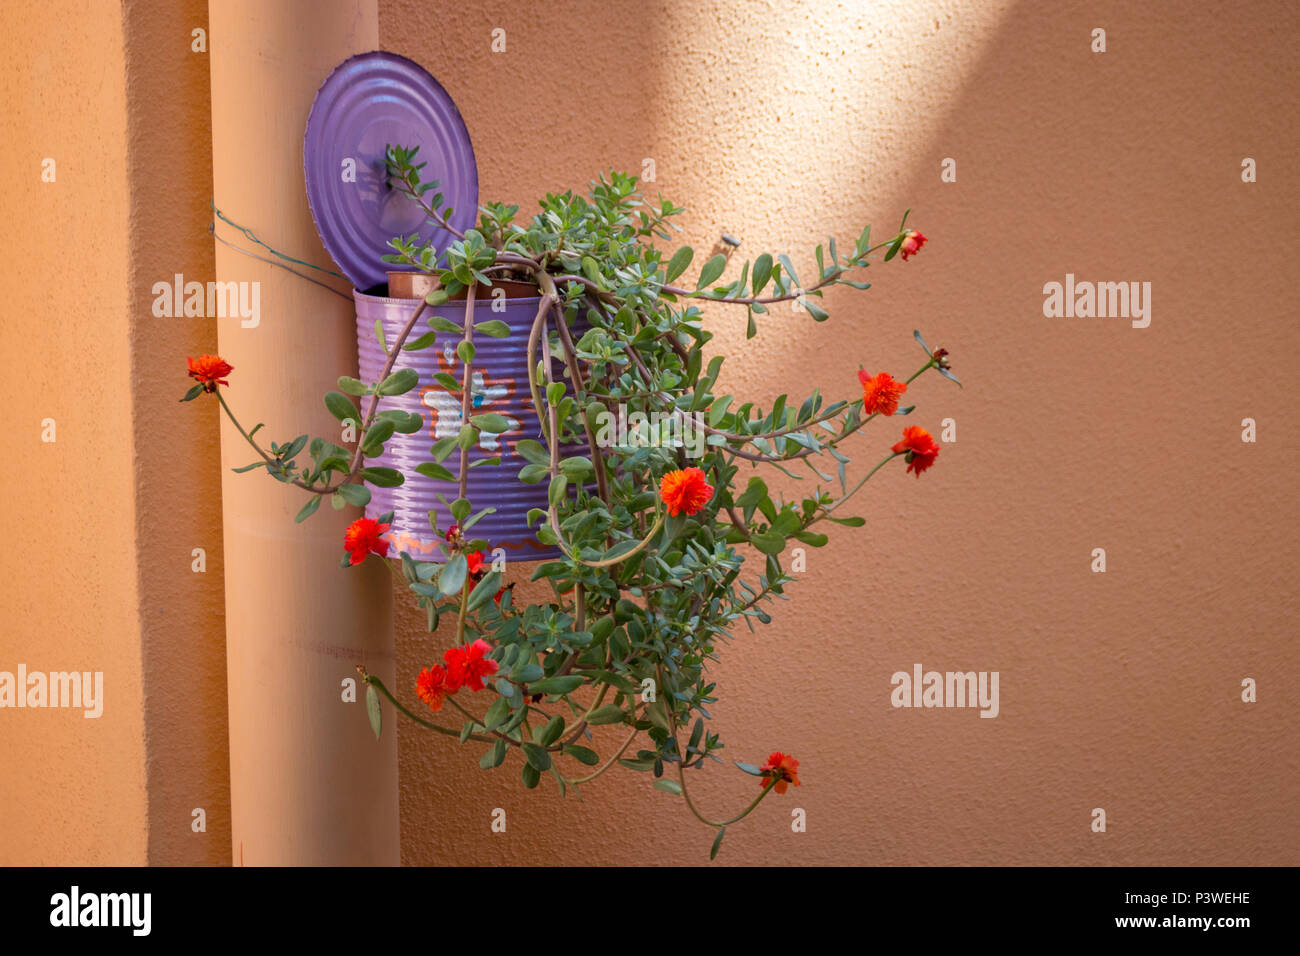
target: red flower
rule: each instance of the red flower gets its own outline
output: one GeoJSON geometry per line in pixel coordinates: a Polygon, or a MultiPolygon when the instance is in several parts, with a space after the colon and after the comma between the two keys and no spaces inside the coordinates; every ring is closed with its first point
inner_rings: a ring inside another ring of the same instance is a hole
{"type": "Polygon", "coordinates": [[[661,478],[660,493],[670,516],[676,516],[683,513],[694,516],[711,500],[714,490],[708,483],[704,472],[698,467],[676,470],[667,473],[661,478]]]}
{"type": "Polygon", "coordinates": [[[381,535],[389,530],[390,525],[386,523],[382,524],[368,518],[361,518],[354,521],[345,531],[345,550],[351,553],[350,565],[356,565],[364,561],[368,554],[372,552],[382,557],[387,555],[390,545],[389,541],[381,539],[381,535]]]}
{"type": "Polygon", "coordinates": [[[801,785],[798,775],[799,762],[791,756],[778,752],[774,752],[769,755],[767,762],[760,768],[763,774],[760,783],[764,789],[774,784],[776,793],[784,794],[790,784],[797,786],[801,785]]]}
{"type": "Polygon", "coordinates": [[[469,574],[473,576],[478,575],[483,570],[485,562],[485,557],[482,551],[476,551],[466,555],[469,574]]]}
{"type": "Polygon", "coordinates": [[[430,668],[426,668],[421,671],[417,679],[417,696],[429,706],[430,710],[436,712],[441,710],[445,694],[452,691],[446,686],[447,672],[440,664],[430,668]]]}
{"type": "Polygon", "coordinates": [[[873,377],[864,370],[860,368],[858,376],[864,392],[864,413],[869,415],[877,412],[886,416],[891,416],[896,412],[900,398],[907,389],[907,384],[894,380],[888,373],[882,372],[873,377]]]}
{"type": "Polygon", "coordinates": [[[908,463],[907,472],[915,472],[917,478],[924,471],[933,465],[940,451],[940,447],[934,440],[930,433],[923,428],[909,425],[904,431],[902,440],[891,447],[895,454],[906,454],[908,463]]]}
{"type": "Polygon", "coordinates": [[[203,385],[206,392],[216,392],[218,384],[224,386],[229,384],[225,377],[233,371],[232,367],[217,355],[201,355],[197,358],[188,357],[189,376],[203,385]]]}
{"type": "Polygon", "coordinates": [[[453,692],[464,685],[474,691],[484,690],[484,678],[496,673],[498,669],[498,662],[485,657],[493,648],[485,641],[479,638],[470,645],[448,649],[443,656],[447,665],[448,681],[447,692],[453,692]]]}
{"type": "Polygon", "coordinates": [[[910,255],[916,254],[927,241],[926,237],[916,230],[910,230],[905,235],[901,245],[901,254],[904,261],[908,259],[910,255]]]}
{"type": "Polygon", "coordinates": [[[453,523],[446,532],[444,536],[445,540],[449,542],[452,542],[458,538],[460,534],[460,529],[458,523],[453,523]]]}

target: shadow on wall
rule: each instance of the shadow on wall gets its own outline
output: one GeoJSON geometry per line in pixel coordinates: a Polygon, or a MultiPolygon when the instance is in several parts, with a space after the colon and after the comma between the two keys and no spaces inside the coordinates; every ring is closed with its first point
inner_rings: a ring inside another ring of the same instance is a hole
{"type": "Polygon", "coordinates": [[[144,238],[132,244],[130,265],[132,389],[137,510],[137,556],[144,694],[150,864],[170,865],[229,864],[231,841],[219,437],[217,415],[200,416],[175,400],[185,387],[186,356],[217,352],[216,320],[201,318],[159,318],[152,313],[154,282],[171,282],[175,273],[203,284],[215,278],[213,242],[206,229],[212,186],[208,53],[193,51],[192,30],[207,27],[207,3],[187,0],[182,4],[125,3],[122,10],[127,56],[128,161],[132,183],[144,184],[129,197],[133,234],[144,238]],[[183,444],[159,436],[182,437],[183,444]]]}
{"type": "MultiPolygon", "coordinates": [[[[887,3],[873,14],[771,17],[762,5],[728,5],[724,13],[667,5],[568,4],[563,13],[516,13],[502,5],[434,18],[411,1],[381,5],[383,44],[427,64],[459,102],[476,143],[484,198],[506,197],[529,210],[540,191],[583,183],[593,169],[656,157],[664,194],[690,208],[684,241],[704,249],[723,228],[745,237],[744,255],[789,247],[800,264],[829,227],[846,236],[868,218],[886,235],[907,205],[931,242],[914,261],[871,267],[872,291],[828,295],[829,323],[774,318],[746,343],[742,317],[709,312],[717,350],[730,355],[724,385],[758,400],[812,389],[852,398],[858,365],[907,374],[923,361],[910,330],[950,349],[965,391],[931,376],[917,383],[915,423],[936,432],[952,418],[957,438],[923,480],[886,470],[858,507],[868,526],[810,554],[806,576],[757,635],[740,629],[715,671],[721,698],[714,721],[733,759],[752,761],[780,748],[800,757],[805,785],[728,835],[726,863],[1232,864],[1293,862],[1300,843],[1285,784],[1300,768],[1277,709],[1239,701],[1242,677],[1267,675],[1281,687],[1300,678],[1284,624],[1297,612],[1294,475],[1300,407],[1284,376],[1266,372],[1267,356],[1294,353],[1294,231],[1285,217],[1300,196],[1287,164],[1297,151],[1294,6],[1263,2],[1225,14],[1176,4],[1024,4],[973,13],[940,1],[898,26],[887,3]],[[1001,672],[1001,711],[892,709],[890,675],[918,663],[928,669],[1001,672]],[[1045,318],[1042,286],[1070,274],[1084,281],[1151,282],[1150,327],[1135,329],[1128,318],[1045,318]],[[533,101],[504,93],[523,63],[533,101]],[[494,58],[486,34],[500,24],[513,47],[494,58]],[[1240,442],[1241,419],[1261,421],[1259,444],[1240,442]],[[791,833],[788,813],[807,809],[808,832],[791,833]],[[1095,807],[1107,809],[1109,833],[1090,831],[1095,807]],[[1257,161],[1259,182],[1241,182],[1243,157],[1257,161]],[[1108,552],[1106,574],[1089,570],[1096,547],[1108,552]],[[942,160],[955,160],[956,182],[940,182],[942,160]],[[1106,30],[1106,52],[1092,51],[1094,28],[1106,30]],[[750,122],[782,144],[763,146],[750,122]]],[[[640,775],[608,775],[581,803],[544,789],[526,793],[513,770],[479,771],[478,756],[401,725],[404,863],[705,863],[710,833],[640,775]],[[508,811],[506,833],[488,828],[495,807],[508,811]]],[[[411,680],[444,646],[399,599],[399,673],[411,680]]],[[[747,802],[752,780],[717,766],[692,786],[707,813],[747,802]]],[[[855,447],[864,468],[878,460],[901,426],[884,421],[855,447]]]]}

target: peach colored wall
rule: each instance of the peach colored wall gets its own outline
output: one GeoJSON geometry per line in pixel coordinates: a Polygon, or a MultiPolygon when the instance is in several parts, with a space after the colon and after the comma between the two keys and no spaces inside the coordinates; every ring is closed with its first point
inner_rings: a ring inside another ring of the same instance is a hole
{"type": "Polygon", "coordinates": [[[152,284],[179,273],[204,283],[212,277],[213,244],[205,229],[211,184],[207,53],[193,51],[191,30],[207,26],[207,3],[123,2],[6,5],[3,63],[13,126],[2,147],[14,189],[5,192],[4,278],[9,289],[39,290],[52,280],[67,291],[69,278],[90,286],[54,308],[29,308],[9,296],[4,307],[4,380],[33,384],[13,392],[19,455],[5,465],[5,480],[28,489],[23,512],[41,516],[40,524],[17,524],[3,563],[8,609],[0,668],[104,669],[106,715],[94,721],[66,711],[4,711],[0,731],[6,756],[33,773],[5,775],[0,803],[0,863],[226,863],[230,857],[220,494],[216,417],[198,418],[174,400],[185,390],[184,356],[215,350],[215,327],[209,320],[154,317],[152,284]],[[40,443],[40,421],[56,418],[57,443],[40,443]],[[41,159],[56,159],[56,183],[40,182],[41,159]],[[206,550],[206,574],[192,571],[195,547],[206,550]],[[206,811],[206,833],[191,830],[195,807],[206,811]]]}
{"type": "Polygon", "coordinates": [[[194,29],[208,30],[207,4],[201,0],[174,3],[130,0],[122,5],[127,54],[128,170],[131,180],[131,340],[137,512],[137,546],[149,799],[149,862],[166,864],[229,863],[230,825],[219,447],[215,409],[177,403],[189,380],[184,377],[185,356],[216,352],[216,321],[208,318],[157,318],[152,315],[154,282],[170,281],[175,272],[204,283],[214,278],[214,244],[206,229],[212,186],[208,52],[195,51],[194,29]],[[205,810],[206,832],[193,832],[192,810],[205,810]],[[206,553],[206,572],[193,571],[195,547],[206,553]]]}
{"type": "MultiPolygon", "coordinates": [[[[958,438],[920,482],[896,468],[874,480],[858,509],[868,526],[836,535],[758,634],[740,631],[715,672],[721,697],[714,724],[734,758],[753,761],[780,747],[800,756],[805,784],[732,829],[722,858],[731,863],[1297,863],[1300,831],[1293,812],[1298,765],[1289,689],[1300,677],[1295,647],[1297,400],[1287,363],[1299,343],[1294,303],[1297,124],[1296,6],[1285,2],[1235,5],[915,2],[485,3],[450,11],[412,0],[381,3],[381,43],[426,65],[456,99],[474,137],[484,198],[532,206],[541,191],[581,185],[600,168],[656,162],[656,190],[689,207],[683,239],[706,250],[724,229],[744,239],[743,253],[788,248],[803,265],[828,231],[851,237],[866,220],[888,234],[907,206],[931,242],[916,259],[872,268],[873,290],[828,295],[829,324],[791,315],[766,320],[759,339],[745,343],[742,316],[711,311],[717,347],[731,355],[723,381],[759,401],[813,387],[852,398],[858,364],[908,375],[922,361],[911,329],[952,350],[965,391],[931,376],[918,385],[915,424],[957,420],[958,438]],[[1002,716],[988,721],[972,711],[891,709],[889,676],[918,662],[937,670],[999,670],[1002,716]],[[1141,331],[1120,320],[1043,318],[1042,285],[1070,272],[1082,279],[1152,281],[1153,324],[1141,331]],[[808,810],[808,833],[789,832],[792,806],[808,810]],[[1241,679],[1260,681],[1259,703],[1239,701],[1241,679]],[[1240,182],[1242,157],[1259,161],[1259,183],[1240,182]],[[1089,832],[1092,808],[1108,810],[1109,833],[1089,832]],[[1258,419],[1259,443],[1240,442],[1240,421],[1258,419]],[[1108,30],[1108,53],[1089,52],[1092,28],[1108,30]],[[958,160],[957,183],[940,182],[942,158],[958,160]],[[1108,552],[1106,574],[1089,572],[1093,547],[1108,552]],[[490,52],[493,28],[506,29],[507,52],[490,52]]],[[[704,862],[710,834],[641,776],[608,774],[577,803],[547,787],[526,793],[514,769],[480,772],[477,748],[459,748],[402,724],[403,859],[408,863],[704,862]],[[507,833],[489,833],[491,808],[507,809],[507,833]]],[[[695,787],[710,813],[740,806],[755,786],[737,771],[713,767],[695,787]]],[[[405,612],[398,667],[409,685],[442,645],[405,612]]],[[[856,445],[861,462],[875,462],[900,427],[879,422],[856,445]]]]}
{"type": "MultiPolygon", "coordinates": [[[[743,254],[788,248],[801,266],[827,231],[891,230],[905,206],[932,241],[914,261],[872,267],[873,290],[830,295],[831,323],[776,316],[747,344],[739,317],[712,312],[729,385],[757,400],[813,387],[851,397],[858,363],[906,374],[919,362],[911,328],[952,350],[965,391],[927,377],[916,423],[956,418],[960,438],[921,481],[886,472],[861,502],[868,527],[839,534],[758,634],[740,631],[716,671],[722,699],[714,714],[732,757],[751,761],[778,747],[800,756],[805,783],[730,832],[722,860],[733,863],[1296,863],[1300,857],[1293,791],[1300,765],[1286,692],[1295,683],[1297,398],[1286,366],[1300,339],[1293,300],[1297,69],[1291,47],[1300,16],[1289,2],[1247,2],[1227,12],[1185,4],[880,2],[478,4],[465,9],[383,0],[380,45],[421,61],[455,97],[475,139],[484,197],[531,205],[541,191],[580,186],[600,168],[656,162],[655,190],[689,206],[683,239],[705,250],[723,229],[744,238],[743,254]],[[920,661],[928,668],[1000,670],[1002,715],[891,709],[889,675],[920,661]],[[1044,319],[1041,287],[1064,276],[1153,282],[1154,320],[1142,331],[1116,320],[1044,319]],[[1259,703],[1238,701],[1244,676],[1260,680],[1259,703]],[[808,833],[789,833],[791,806],[808,810],[808,833]],[[1259,161],[1259,183],[1240,182],[1241,157],[1259,161]],[[1088,832],[1095,806],[1110,813],[1109,833],[1088,832]],[[1257,445],[1238,440],[1245,416],[1260,422],[1257,445]],[[1107,574],[1088,572],[1092,548],[1107,548],[1107,574]],[[1109,52],[1089,53],[1090,30],[1107,29],[1109,52]],[[942,158],[958,160],[958,182],[939,182],[942,158]],[[492,28],[507,30],[507,53],[490,53],[492,28]]],[[[11,126],[1,144],[4,278],[11,289],[35,290],[71,250],[95,294],[39,311],[7,297],[0,332],[14,443],[0,476],[26,495],[0,561],[6,604],[0,667],[103,668],[109,704],[98,722],[64,711],[0,711],[0,751],[18,772],[0,776],[0,863],[225,862],[229,839],[217,427],[174,403],[178,362],[216,341],[202,320],[153,320],[147,287],[159,271],[211,276],[206,68],[186,44],[206,5],[10,3],[0,8],[0,82],[11,126]],[[188,832],[191,807],[209,809],[206,838],[188,832]],[[208,575],[190,575],[188,554],[207,546],[208,575]],[[40,183],[40,159],[58,159],[58,183],[40,183]],[[39,442],[44,417],[58,420],[58,443],[39,442]]],[[[514,770],[479,771],[476,753],[400,725],[403,855],[405,863],[704,862],[709,834],[640,775],[610,773],[579,802],[523,789],[514,770]],[[488,832],[492,808],[508,809],[507,834],[488,832]]],[[[399,603],[398,666],[405,690],[442,645],[399,603]]],[[[752,794],[752,779],[714,767],[695,785],[706,811],[723,813],[752,794]]],[[[875,425],[856,448],[870,462],[894,436],[875,425]]]]}
{"type": "Polygon", "coordinates": [[[5,292],[0,329],[0,374],[5,386],[10,451],[0,464],[0,479],[11,495],[0,573],[4,589],[4,621],[0,639],[0,670],[103,671],[103,716],[90,720],[74,709],[0,710],[0,748],[6,767],[0,778],[0,864],[131,864],[146,862],[147,802],[136,570],[131,393],[128,190],[125,68],[121,17],[116,5],[89,3],[50,17],[37,2],[0,7],[0,88],[7,118],[0,156],[7,183],[0,195],[0,255],[5,292]],[[41,442],[44,419],[55,419],[55,442],[41,442]],[[54,159],[55,182],[41,181],[44,158],[54,159]],[[52,282],[65,293],[56,298],[46,293],[52,282]]]}

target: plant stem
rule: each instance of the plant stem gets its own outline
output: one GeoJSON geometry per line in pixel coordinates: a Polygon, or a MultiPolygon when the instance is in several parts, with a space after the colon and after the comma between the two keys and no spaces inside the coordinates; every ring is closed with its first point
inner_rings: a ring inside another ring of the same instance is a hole
{"type": "Polygon", "coordinates": [[[462,586],[457,621],[457,646],[464,646],[465,642],[466,619],[468,610],[467,604],[470,591],[470,580],[468,573],[462,586]]]}
{"type": "MultiPolygon", "coordinates": [[[[470,411],[472,406],[473,362],[463,357],[464,366],[462,378],[461,413],[462,427],[470,425],[470,411]]],[[[471,284],[467,290],[463,337],[462,342],[472,348],[474,323],[473,317],[476,292],[476,284],[471,284]]],[[[469,447],[462,445],[459,450],[458,498],[467,499],[469,447]]]]}
{"type": "MultiPolygon", "coordinates": [[[[799,289],[783,295],[768,297],[746,297],[720,298],[703,294],[704,290],[690,290],[668,285],[661,286],[660,290],[680,297],[713,301],[725,304],[749,305],[756,304],[768,305],[796,299],[835,283],[850,270],[851,266],[847,268],[838,268],[824,277],[815,285],[807,289],[799,289]]],[[[872,252],[890,245],[898,239],[896,234],[891,239],[870,248],[854,258],[860,260],[872,252]]],[[[579,277],[565,276],[566,279],[576,279],[579,277]]]]}
{"type": "MultiPolygon", "coordinates": [[[[460,738],[460,731],[450,729],[431,722],[420,717],[410,711],[399,701],[395,697],[378,677],[363,672],[363,678],[367,683],[375,685],[397,710],[416,723],[427,728],[448,736],[460,738]]],[[[468,739],[484,742],[493,742],[493,738],[471,733],[468,739]]]]}
{"type": "MultiPolygon", "coordinates": [[[[427,303],[422,301],[399,334],[397,340],[392,344],[384,366],[376,384],[382,383],[390,374],[397,357],[415,325],[427,307],[427,303]]],[[[339,484],[346,484],[356,477],[360,468],[365,435],[374,421],[380,397],[377,390],[372,394],[370,404],[364,420],[352,461],[347,479],[339,484]]],[[[330,487],[328,490],[319,492],[323,494],[336,490],[330,487]]]]}
{"type": "MultiPolygon", "coordinates": [[[[704,816],[696,807],[690,797],[685,778],[684,759],[679,752],[677,762],[678,777],[684,799],[689,809],[701,822],[716,828],[727,826],[739,821],[752,812],[775,786],[775,782],[770,786],[764,787],[759,795],[739,815],[723,821],[714,821],[704,816]]],[[[670,705],[663,708],[669,720],[671,734],[674,740],[678,740],[678,725],[670,705]]],[[[658,668],[659,687],[664,687],[662,667],[658,668]]]]}
{"type": "MultiPolygon", "coordinates": [[[[235,416],[218,388],[214,392],[223,411],[243,438],[259,455],[267,464],[279,464],[280,460],[272,457],[247,433],[235,416]]],[[[299,480],[294,478],[292,483],[301,488],[319,493],[321,491],[299,480]]]]}
{"type": "MultiPolygon", "coordinates": [[[[295,478],[290,481],[294,486],[321,496],[335,493],[340,485],[349,483],[356,477],[360,469],[365,435],[373,423],[377,410],[379,396],[377,391],[372,394],[369,409],[361,425],[361,429],[347,477],[337,484],[326,483],[322,488],[295,478]]],[[[426,303],[422,301],[400,333],[398,338],[392,346],[378,381],[381,382],[389,376],[401,347],[409,337],[411,331],[426,307],[426,303]]],[[[246,442],[269,464],[279,463],[279,459],[273,458],[242,428],[218,388],[215,393],[221,406],[246,442]]]]}
{"type": "Polygon", "coordinates": [[[678,766],[679,782],[682,788],[682,793],[689,809],[700,821],[710,826],[717,828],[731,825],[739,821],[751,813],[768,794],[775,789],[775,782],[770,786],[765,786],[757,797],[741,812],[732,818],[721,821],[715,821],[703,816],[694,804],[690,797],[686,786],[684,769],[679,761],[678,766]]]}
{"type": "Polygon", "coordinates": [[[621,746],[605,763],[592,773],[582,778],[565,779],[566,784],[584,784],[597,778],[617,762],[640,732],[634,729],[621,746]]]}
{"type": "Polygon", "coordinates": [[[829,515],[850,498],[881,468],[890,461],[903,453],[892,453],[883,459],[866,474],[857,484],[842,497],[830,505],[819,515],[808,522],[804,527],[806,529],[829,515]]]}

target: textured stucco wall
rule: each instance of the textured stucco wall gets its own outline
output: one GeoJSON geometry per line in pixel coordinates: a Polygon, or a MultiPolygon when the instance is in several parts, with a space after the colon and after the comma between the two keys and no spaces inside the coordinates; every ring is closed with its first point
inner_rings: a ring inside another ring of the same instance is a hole
{"type": "Polygon", "coordinates": [[[130,864],[146,862],[146,786],[136,569],[128,289],[128,175],[125,155],[126,99],[122,22],[116,4],[68,4],[62,16],[49,16],[45,4],[20,2],[0,7],[0,86],[7,120],[0,155],[7,182],[0,194],[0,260],[6,293],[0,309],[0,376],[5,384],[9,441],[0,472],[11,501],[0,565],[5,610],[0,642],[0,670],[103,671],[104,707],[100,718],[87,720],[79,709],[0,710],[0,749],[6,765],[0,776],[0,864],[130,864]],[[42,443],[43,419],[55,419],[55,442],[42,443]],[[54,158],[55,182],[42,182],[42,161],[54,158]]]}
{"type": "Polygon", "coordinates": [[[3,9],[4,81],[11,126],[1,148],[12,187],[4,192],[6,286],[34,298],[49,290],[60,296],[30,306],[15,294],[5,298],[2,361],[14,414],[15,453],[2,465],[8,486],[23,489],[22,521],[13,522],[2,566],[6,598],[0,669],[104,670],[106,713],[96,721],[71,711],[0,710],[0,740],[13,768],[0,785],[0,863],[227,863],[230,857],[220,494],[216,415],[200,417],[174,400],[186,389],[185,355],[215,351],[215,325],[207,319],[153,316],[154,282],[212,279],[212,241],[205,229],[211,185],[207,53],[194,50],[193,30],[208,25],[205,1],[101,3],[9,4],[3,9]],[[57,442],[42,444],[40,422],[55,418],[57,442]],[[41,160],[56,159],[56,182],[41,182],[41,160]],[[205,549],[206,573],[194,572],[193,548],[205,549]],[[194,832],[192,810],[203,809],[207,831],[194,832]]]}
{"type": "MultiPolygon", "coordinates": [[[[722,699],[714,721],[734,759],[753,760],[778,747],[800,756],[805,784],[728,833],[727,863],[1296,863],[1300,852],[1293,802],[1300,761],[1287,689],[1295,684],[1297,400],[1287,364],[1300,339],[1294,303],[1297,8],[1278,1],[1234,5],[899,2],[437,4],[382,2],[380,44],[422,62],[456,98],[476,143],[484,198],[531,204],[542,191],[582,186],[599,168],[656,166],[655,190],[689,206],[682,238],[704,252],[724,229],[744,238],[743,254],[789,249],[800,266],[827,232],[890,231],[906,206],[932,241],[914,261],[872,267],[873,290],[829,295],[830,324],[776,315],[747,343],[741,316],[711,312],[728,386],[759,401],[813,387],[852,397],[858,363],[907,375],[919,362],[911,328],[952,350],[965,391],[927,377],[915,423],[957,419],[958,437],[923,480],[883,473],[858,505],[868,527],[840,533],[756,635],[741,631],[715,671],[722,699]],[[889,675],[919,662],[934,670],[1000,670],[1002,715],[891,709],[889,675]],[[1067,274],[1153,283],[1153,324],[1043,318],[1041,287],[1067,274]],[[1239,682],[1260,680],[1259,703],[1241,704],[1239,682]],[[792,806],[808,810],[808,833],[788,831],[792,806]],[[1090,810],[1108,810],[1109,833],[1089,832],[1090,810]],[[1107,574],[1088,572],[1092,548],[1107,548],[1107,574]],[[1258,444],[1238,440],[1245,416],[1259,421],[1258,444]],[[1093,27],[1107,29],[1108,53],[1088,51],[1093,27]],[[1240,182],[1242,157],[1258,160],[1259,182],[1240,182]],[[958,160],[958,182],[939,182],[942,158],[958,160]],[[490,52],[493,28],[507,30],[507,52],[490,52]]],[[[27,296],[70,268],[81,284],[56,306],[30,307],[11,294],[0,309],[0,365],[13,415],[12,449],[0,476],[22,493],[0,563],[6,601],[0,668],[104,669],[108,706],[98,722],[67,711],[0,711],[0,748],[13,771],[0,776],[0,863],[224,862],[228,836],[217,424],[174,402],[182,359],[216,342],[206,320],[153,319],[148,286],[175,271],[210,279],[213,246],[201,231],[211,187],[204,64],[188,45],[206,5],[14,2],[0,7],[1,87],[6,99],[3,278],[27,296]],[[209,810],[206,839],[188,831],[193,806],[209,810]],[[207,547],[208,575],[189,572],[190,548],[207,547]],[[58,183],[39,181],[44,156],[58,160],[58,183]],[[57,419],[58,443],[39,442],[44,417],[57,419]]],[[[403,859],[409,863],[703,863],[710,835],[641,775],[610,773],[578,803],[545,788],[526,793],[513,771],[481,772],[475,752],[401,724],[403,859]],[[492,808],[509,811],[507,833],[489,832],[492,808]]],[[[755,792],[751,778],[713,767],[694,785],[707,812],[725,813],[755,792]]],[[[399,691],[445,643],[399,611],[399,691]]],[[[896,430],[880,422],[855,447],[872,463],[896,430]]]]}
{"type": "MultiPolygon", "coordinates": [[[[721,701],[714,711],[731,757],[752,761],[779,747],[800,756],[805,784],[729,832],[724,859],[734,863],[1296,863],[1300,837],[1292,809],[1298,765],[1288,690],[1295,682],[1297,400],[1287,363],[1298,340],[1293,299],[1296,123],[1295,5],[954,3],[485,3],[461,10],[393,0],[381,4],[381,43],[426,65],[457,100],[475,141],[484,198],[532,204],[541,191],[581,186],[598,168],[656,162],[656,190],[689,207],[683,239],[706,251],[724,229],[744,238],[743,253],[789,249],[800,265],[829,231],[851,237],[866,220],[887,234],[907,206],[932,243],[913,261],[872,267],[873,290],[828,295],[829,324],[794,315],[768,319],[758,340],[743,341],[743,316],[711,311],[727,384],[757,401],[814,387],[851,398],[858,364],[908,375],[922,360],[910,330],[952,350],[965,391],[931,376],[917,386],[915,424],[957,419],[958,439],[919,482],[896,468],[874,480],[857,508],[868,526],[836,535],[758,634],[741,631],[716,670],[721,701]],[[918,662],[937,670],[999,670],[1002,715],[990,721],[965,710],[892,710],[889,676],[918,662]],[[1042,286],[1070,272],[1085,280],[1153,282],[1153,325],[1141,331],[1118,319],[1044,319],[1042,286]],[[1261,424],[1258,444],[1242,444],[1239,422],[1249,415],[1261,424]],[[1238,700],[1245,676],[1261,682],[1258,704],[1238,700]],[[789,832],[792,806],[808,810],[808,833],[789,832]],[[1109,833],[1089,832],[1092,808],[1108,810],[1109,833]],[[1240,182],[1242,157],[1258,160],[1259,182],[1240,182]],[[1108,573],[1089,572],[1092,548],[1107,549],[1108,573]],[[1089,52],[1092,28],[1108,30],[1108,52],[1089,52]],[[957,183],[939,181],[943,158],[957,159],[957,183]],[[505,28],[507,52],[491,53],[491,30],[505,28]]],[[[402,724],[403,856],[408,863],[704,862],[710,834],[638,775],[609,773],[577,804],[546,785],[528,794],[513,771],[480,772],[475,748],[462,749],[402,724]],[[489,832],[491,808],[508,810],[507,834],[489,832]]],[[[755,786],[737,771],[714,767],[694,786],[709,813],[740,806],[755,786]]],[[[411,683],[442,645],[409,613],[399,637],[399,669],[411,683]]],[[[860,462],[875,462],[900,428],[882,421],[855,445],[860,462]]]]}
{"type": "Polygon", "coordinates": [[[215,319],[153,316],[154,283],[171,281],[175,273],[204,284],[214,278],[214,245],[206,227],[212,193],[208,13],[205,0],[129,0],[122,5],[126,52],[131,246],[130,321],[137,512],[136,531],[149,790],[149,861],[158,864],[229,863],[230,829],[220,476],[217,409],[176,402],[189,381],[184,374],[186,356],[217,352],[215,319]],[[203,809],[206,830],[195,832],[193,810],[203,809]],[[203,549],[206,571],[195,572],[195,548],[203,549]]]}

